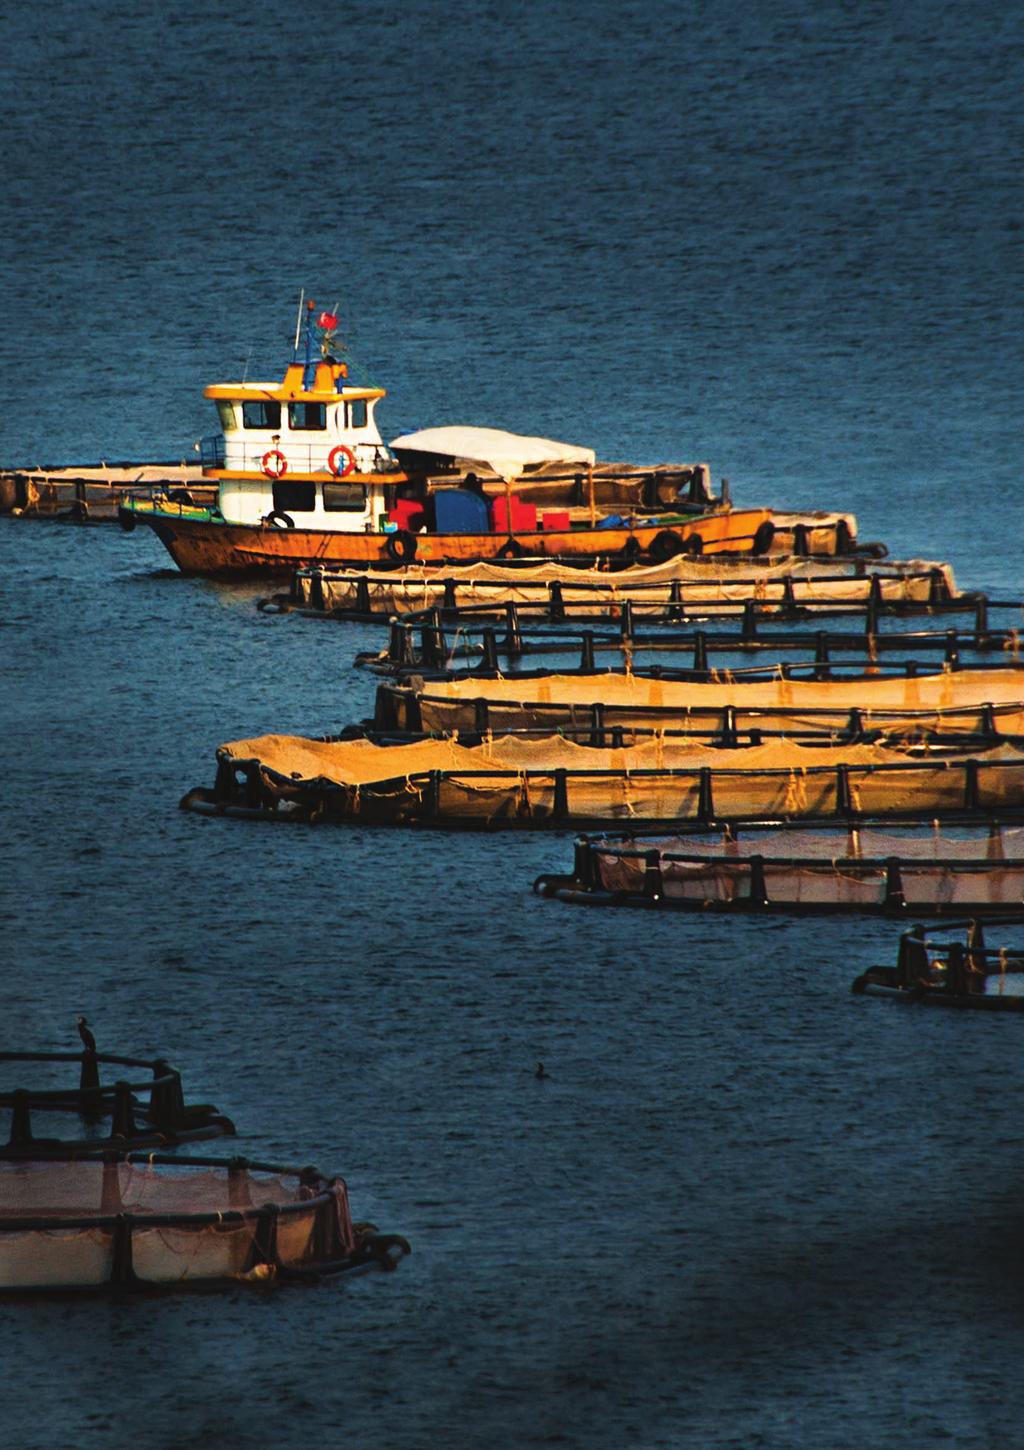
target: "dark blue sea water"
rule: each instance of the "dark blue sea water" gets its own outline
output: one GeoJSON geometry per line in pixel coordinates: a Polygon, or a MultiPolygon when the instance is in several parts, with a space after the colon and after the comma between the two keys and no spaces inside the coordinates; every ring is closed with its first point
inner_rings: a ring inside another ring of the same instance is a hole
{"type": "MultiPolygon", "coordinates": [[[[0,1441],[14,1450],[304,1443],[429,1447],[984,1447],[1023,1444],[1024,1252],[1020,1022],[893,1009],[848,995],[851,977],[895,950],[886,923],[713,920],[574,910],[530,895],[533,876],[569,862],[567,836],[455,837],[205,822],[175,809],[188,786],[210,782],[218,742],[271,729],[324,733],[368,713],[373,682],[350,665],[377,633],[257,614],[254,591],[181,580],[148,533],[0,521],[0,624],[4,666],[3,1045],[71,1046],[83,1010],[107,1048],[172,1056],[194,1098],[214,1101],[239,1122],[241,1150],[344,1173],[356,1214],[407,1234],[415,1250],[397,1274],[301,1291],[0,1308],[0,1441]]],[[[386,437],[430,423],[474,422],[587,442],[605,457],[708,460],[742,503],[848,508],[896,553],[952,558],[962,583],[1021,593],[1021,402],[1024,377],[1022,26],[1017,8],[995,3],[585,4],[282,8],[59,0],[8,12],[5,40],[0,463],[182,458],[214,423],[200,390],[209,380],[276,375],[285,361],[300,286],[339,308],[355,357],[392,393],[381,412],[386,437]]]]}

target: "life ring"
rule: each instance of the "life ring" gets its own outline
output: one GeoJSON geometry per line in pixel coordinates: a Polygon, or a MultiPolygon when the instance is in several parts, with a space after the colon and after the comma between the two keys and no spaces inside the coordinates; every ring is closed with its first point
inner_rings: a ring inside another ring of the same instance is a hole
{"type": "Polygon", "coordinates": [[[277,449],[272,449],[264,453],[261,462],[261,468],[266,475],[271,478],[282,478],[287,470],[287,460],[281,451],[277,449]]]}
{"type": "Polygon", "coordinates": [[[271,526],[288,529],[294,529],[295,526],[294,521],[288,513],[278,510],[274,510],[266,516],[264,522],[271,526]]]}
{"type": "Polygon", "coordinates": [[[385,551],[394,560],[398,562],[410,562],[415,558],[417,550],[417,538],[407,530],[400,529],[388,535],[385,544],[385,551]]]}
{"type": "Polygon", "coordinates": [[[345,478],[355,469],[356,463],[355,455],[352,449],[345,445],[337,445],[330,453],[328,459],[328,468],[338,478],[345,478]],[[340,467],[339,464],[342,459],[346,460],[340,467]]]}
{"type": "Polygon", "coordinates": [[[686,546],[682,538],[676,533],[669,529],[662,529],[654,537],[650,543],[648,551],[652,559],[658,562],[663,562],[683,552],[686,546]]]}
{"type": "Polygon", "coordinates": [[[526,550],[513,538],[508,538],[499,548],[496,552],[496,557],[500,559],[508,559],[524,557],[526,550]]]}

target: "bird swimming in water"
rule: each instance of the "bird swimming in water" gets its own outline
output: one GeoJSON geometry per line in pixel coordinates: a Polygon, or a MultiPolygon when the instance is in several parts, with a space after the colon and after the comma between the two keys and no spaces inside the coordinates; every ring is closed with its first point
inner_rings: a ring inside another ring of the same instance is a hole
{"type": "Polygon", "coordinates": [[[88,1025],[85,1015],[78,1014],[76,1019],[79,1035],[87,1051],[92,1052],[96,1052],[96,1044],[94,1036],[88,1025]]]}
{"type": "Polygon", "coordinates": [[[534,1076],[538,1080],[545,1080],[549,1077],[544,1067],[543,1062],[538,1061],[536,1067],[534,1076]]]}

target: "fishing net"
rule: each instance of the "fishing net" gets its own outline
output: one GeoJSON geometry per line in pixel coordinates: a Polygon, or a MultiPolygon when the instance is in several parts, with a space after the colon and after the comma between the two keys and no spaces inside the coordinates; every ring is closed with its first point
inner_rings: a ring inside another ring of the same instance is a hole
{"type": "Polygon", "coordinates": [[[281,1267],[299,1267],[311,1262],[323,1240],[323,1214],[329,1215],[330,1239],[337,1252],[351,1253],[356,1241],[344,1183],[305,1183],[287,1175],[248,1169],[168,1168],[144,1162],[34,1162],[0,1163],[0,1288],[82,1287],[106,1284],[116,1274],[117,1236],[130,1232],[131,1263],[136,1278],[154,1284],[234,1276],[247,1271],[270,1204],[274,1206],[274,1260],[281,1267]],[[39,1226],[26,1226],[25,1221],[39,1220],[39,1226]]]}
{"type": "Polygon", "coordinates": [[[605,891],[635,895],[648,894],[652,868],[657,873],[658,891],[667,900],[721,904],[764,896],[775,905],[832,904],[839,906],[881,907],[897,883],[907,910],[1019,908],[1024,900],[1024,831],[1004,831],[1001,837],[962,839],[937,832],[916,839],[875,830],[840,835],[794,831],[757,833],[697,849],[692,839],[680,838],[592,846],[597,885],[605,891]],[[894,877],[892,862],[898,863],[898,877],[894,877]]]}
{"type": "MultiPolygon", "coordinates": [[[[819,598],[852,603],[870,598],[872,574],[857,575],[852,562],[788,559],[775,565],[752,566],[749,560],[730,561],[718,555],[712,568],[678,556],[661,564],[618,571],[576,568],[553,562],[514,568],[483,563],[466,566],[413,566],[383,573],[299,571],[295,579],[295,593],[302,607],[328,612],[358,608],[399,615],[446,604],[446,580],[448,605],[466,608],[549,602],[551,583],[559,583],[563,603],[575,613],[617,614],[624,599],[661,608],[672,600],[672,586],[678,583],[683,604],[755,600],[765,605],[784,600],[788,585],[792,602],[809,605],[819,598]]],[[[877,573],[877,587],[884,602],[927,603],[936,585],[951,598],[956,593],[951,566],[922,560],[888,565],[877,573]]]]}
{"type": "Polygon", "coordinates": [[[713,813],[724,817],[794,817],[831,814],[844,807],[866,814],[961,810],[969,794],[977,808],[1024,804],[1024,754],[1008,744],[967,755],[921,747],[903,750],[875,744],[808,746],[784,740],[733,750],[652,738],[623,749],[593,749],[553,735],[537,740],[504,736],[468,748],[452,738],[381,747],[366,740],[333,742],[273,735],[227,743],[217,753],[223,771],[242,767],[249,782],[258,784],[264,805],[283,798],[309,801],[330,794],[333,814],[396,821],[415,814],[492,820],[532,818],[684,818],[713,813]]]}
{"type": "MultiPolygon", "coordinates": [[[[719,726],[724,709],[735,711],[735,729],[801,733],[839,731],[849,728],[851,710],[859,710],[863,729],[980,733],[986,725],[984,707],[998,711],[992,722],[1005,735],[1024,732],[1024,671],[1012,668],[946,672],[922,676],[841,681],[773,680],[710,683],[674,681],[627,673],[592,675],[553,674],[539,678],[461,679],[433,681],[416,692],[422,730],[434,733],[470,732],[476,727],[483,701],[489,729],[585,728],[593,724],[595,703],[601,706],[604,725],[680,729],[719,726]]],[[[401,691],[393,690],[394,698],[401,703],[401,691]]]]}

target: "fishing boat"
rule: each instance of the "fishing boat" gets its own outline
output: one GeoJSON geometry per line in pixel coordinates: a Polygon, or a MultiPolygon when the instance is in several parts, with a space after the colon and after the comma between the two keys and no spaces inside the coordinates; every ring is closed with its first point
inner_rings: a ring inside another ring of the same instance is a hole
{"type": "Polygon", "coordinates": [[[403,1237],[380,1234],[373,1225],[353,1223],[344,1180],[324,1177],[316,1168],[282,1167],[240,1159],[180,1158],[158,1153],[106,1152],[95,1155],[0,1162],[0,1294],[66,1291],[139,1291],[223,1283],[315,1278],[349,1271],[394,1267],[410,1249],[403,1237]]]}
{"type": "Polygon", "coordinates": [[[960,929],[962,939],[939,941],[925,924],[916,924],[901,936],[895,966],[873,965],[855,979],[850,988],[855,995],[878,996],[898,1001],[927,1005],[1000,1012],[1024,1012],[1024,949],[1020,929],[1024,924],[1024,916],[1010,914],[998,922],[1003,944],[996,948],[987,947],[982,921],[977,918],[943,925],[943,936],[953,929],[960,929]],[[1015,946],[1006,943],[1010,933],[1017,938],[1015,946]]]}
{"type": "MultiPolygon", "coordinates": [[[[338,339],[338,315],[309,303],[300,304],[293,359],[280,381],[216,383],[203,390],[217,407],[222,432],[198,443],[204,478],[217,482],[217,504],[208,508],[179,495],[125,499],[118,513],[123,527],[150,526],[184,573],[210,575],[285,573],[315,563],[358,568],[390,562],[480,560],[536,556],[573,560],[663,560],[679,553],[767,552],[776,531],[768,508],[733,509],[726,494],[713,495],[707,464],[655,466],[599,464],[592,449],[488,428],[448,427],[425,429],[384,444],[375,415],[386,389],[354,381],[338,339]]],[[[857,525],[850,515],[784,516],[806,547],[817,548],[815,529],[831,538],[833,553],[852,549],[857,525]]]]}
{"type": "Polygon", "coordinates": [[[635,907],[704,912],[817,914],[852,913],[896,916],[994,914],[1024,910],[1024,830],[992,822],[975,827],[870,821],[843,825],[782,827],[776,822],[759,822],[712,832],[697,829],[665,838],[626,836],[584,837],[577,840],[571,873],[540,875],[533,884],[536,894],[574,904],[635,907]]]}

